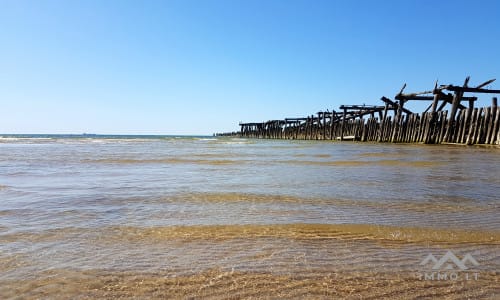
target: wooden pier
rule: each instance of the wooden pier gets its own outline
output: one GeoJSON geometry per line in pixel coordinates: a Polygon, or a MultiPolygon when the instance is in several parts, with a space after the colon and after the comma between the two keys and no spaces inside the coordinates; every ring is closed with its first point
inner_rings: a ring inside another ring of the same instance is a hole
{"type": "Polygon", "coordinates": [[[478,97],[465,95],[470,93],[479,94],[500,94],[500,90],[484,89],[496,79],[489,80],[475,87],[469,87],[469,76],[461,86],[451,85],[440,85],[436,83],[433,90],[415,93],[404,93],[406,83],[393,100],[386,97],[381,97],[382,105],[341,105],[338,111],[321,111],[306,117],[287,118],[279,120],[271,120],[263,122],[240,123],[240,132],[216,134],[218,136],[234,136],[246,138],[285,139],[320,140],[347,140],[404,143],[422,143],[431,144],[454,143],[471,145],[476,144],[483,144],[500,145],[500,110],[495,96],[491,101],[491,106],[479,108],[474,106],[478,97]],[[420,113],[415,113],[404,107],[408,101],[429,101],[430,103],[426,110],[420,113]],[[443,110],[448,106],[450,110],[443,110]]]}

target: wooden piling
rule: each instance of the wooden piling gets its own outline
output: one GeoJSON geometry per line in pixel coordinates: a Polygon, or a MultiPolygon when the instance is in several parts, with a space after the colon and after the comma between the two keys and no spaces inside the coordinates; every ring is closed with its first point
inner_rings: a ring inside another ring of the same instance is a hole
{"type": "Polygon", "coordinates": [[[344,105],[340,107],[342,113],[324,111],[302,118],[287,118],[283,120],[273,120],[257,123],[240,123],[240,128],[238,132],[216,135],[227,136],[238,136],[248,138],[288,139],[323,140],[351,140],[403,143],[413,142],[431,144],[436,144],[445,142],[471,144],[500,144],[500,109],[497,102],[497,98],[493,96],[491,107],[476,108],[474,103],[478,98],[464,96],[464,93],[495,93],[500,94],[500,90],[483,89],[486,85],[494,81],[494,79],[485,82],[475,87],[468,87],[469,77],[467,77],[462,86],[446,85],[437,86],[437,81],[433,90],[417,93],[403,94],[405,86],[393,99],[382,97],[385,106],[365,105],[344,105]],[[421,101],[433,101],[422,114],[414,113],[404,107],[405,103],[410,100],[421,101]],[[446,104],[451,104],[451,111],[443,110],[446,104]],[[444,90],[453,91],[445,95],[444,90]],[[394,112],[392,116],[388,115],[390,111],[394,112]],[[468,102],[468,107],[461,103],[468,102]]]}
{"type": "Polygon", "coordinates": [[[490,121],[488,125],[488,128],[485,143],[488,144],[493,144],[493,143],[495,139],[496,128],[495,119],[496,121],[498,115],[497,112],[497,108],[498,106],[496,97],[493,97],[492,99],[491,114],[490,121]]]}
{"type": "Polygon", "coordinates": [[[496,138],[492,139],[491,144],[497,143],[495,144],[500,144],[500,127],[499,129],[500,123],[500,107],[497,107],[496,112],[495,120],[494,125],[493,136],[495,137],[496,135],[496,138]],[[494,133],[496,132],[497,134],[494,133]]]}

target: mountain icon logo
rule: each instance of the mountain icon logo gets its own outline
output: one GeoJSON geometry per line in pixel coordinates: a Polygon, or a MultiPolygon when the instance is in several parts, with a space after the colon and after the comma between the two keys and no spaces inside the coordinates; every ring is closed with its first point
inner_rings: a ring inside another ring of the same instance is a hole
{"type": "Polygon", "coordinates": [[[445,255],[438,260],[434,255],[430,254],[425,257],[420,264],[423,266],[427,265],[431,262],[433,263],[432,270],[454,270],[456,266],[463,271],[468,269],[467,264],[471,264],[477,267],[479,264],[471,254],[467,254],[460,260],[452,251],[448,250],[445,255]]]}

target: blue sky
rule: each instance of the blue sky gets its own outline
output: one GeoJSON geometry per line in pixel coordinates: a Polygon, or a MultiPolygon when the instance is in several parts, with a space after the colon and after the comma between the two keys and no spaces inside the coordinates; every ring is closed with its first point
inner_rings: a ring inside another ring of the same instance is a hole
{"type": "MultiPolygon", "coordinates": [[[[0,0],[0,133],[68,133],[151,134],[210,134],[214,132],[237,130],[239,121],[259,121],[312,114],[320,110],[336,108],[342,104],[380,104],[380,96],[393,97],[406,81],[408,92],[432,89],[434,82],[461,84],[466,76],[471,75],[471,86],[500,75],[500,1],[387,1],[302,1],[278,0],[214,1],[210,0],[154,1],[44,1],[0,0]]],[[[483,105],[490,104],[490,96],[479,96],[483,105]]],[[[498,88],[500,83],[493,83],[492,88],[498,88]]],[[[415,111],[424,109],[417,105],[415,111]]]]}

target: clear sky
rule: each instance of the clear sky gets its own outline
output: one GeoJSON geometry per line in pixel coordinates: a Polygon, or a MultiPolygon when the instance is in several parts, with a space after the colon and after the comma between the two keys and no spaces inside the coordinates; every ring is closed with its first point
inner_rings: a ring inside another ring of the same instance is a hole
{"type": "MultiPolygon", "coordinates": [[[[380,104],[380,96],[393,97],[406,81],[408,92],[432,89],[436,78],[443,84],[462,84],[465,77],[471,75],[471,86],[500,76],[500,1],[432,1],[424,0],[322,1],[260,0],[102,1],[83,0],[47,1],[0,0],[0,133],[196,134],[210,134],[214,132],[238,130],[238,121],[258,121],[308,115],[321,110],[336,108],[342,104],[380,104]]],[[[491,96],[479,96],[487,106],[491,96]]],[[[491,87],[500,88],[500,82],[494,82],[491,87]]]]}

